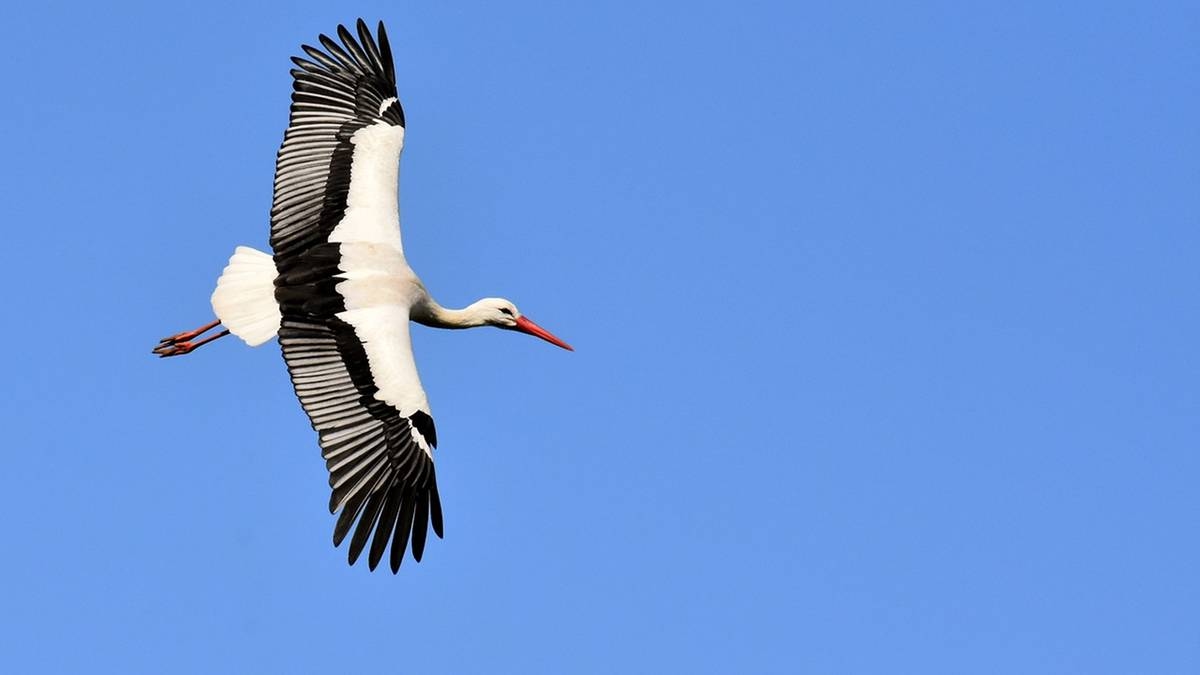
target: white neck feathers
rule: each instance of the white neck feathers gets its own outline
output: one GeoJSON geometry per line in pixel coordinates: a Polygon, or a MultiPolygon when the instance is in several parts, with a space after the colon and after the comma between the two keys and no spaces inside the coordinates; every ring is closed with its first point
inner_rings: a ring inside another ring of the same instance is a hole
{"type": "Polygon", "coordinates": [[[427,326],[451,329],[462,329],[489,325],[488,318],[489,314],[479,301],[461,309],[452,309],[443,307],[431,298],[427,298],[425,302],[413,307],[411,314],[412,320],[427,326]]]}

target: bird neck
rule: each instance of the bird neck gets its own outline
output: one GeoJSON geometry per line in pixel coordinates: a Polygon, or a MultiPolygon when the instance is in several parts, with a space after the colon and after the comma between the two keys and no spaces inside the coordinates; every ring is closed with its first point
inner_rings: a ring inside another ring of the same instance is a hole
{"type": "Polygon", "coordinates": [[[480,311],[476,303],[461,309],[445,308],[431,298],[427,298],[425,302],[413,307],[411,317],[414,321],[427,326],[452,329],[462,329],[487,325],[484,315],[480,311]]]}

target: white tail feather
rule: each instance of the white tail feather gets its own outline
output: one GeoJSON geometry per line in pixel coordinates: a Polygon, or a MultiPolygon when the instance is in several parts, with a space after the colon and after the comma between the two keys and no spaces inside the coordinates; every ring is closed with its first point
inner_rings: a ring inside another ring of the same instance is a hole
{"type": "Polygon", "coordinates": [[[274,294],[274,283],[277,272],[271,255],[248,247],[238,246],[220,277],[211,299],[213,310],[224,326],[250,346],[258,346],[275,337],[280,327],[281,315],[274,294]]]}

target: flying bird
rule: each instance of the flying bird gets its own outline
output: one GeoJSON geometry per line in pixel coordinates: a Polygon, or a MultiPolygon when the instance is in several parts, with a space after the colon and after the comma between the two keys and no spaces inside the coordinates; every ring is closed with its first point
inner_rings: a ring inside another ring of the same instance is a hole
{"type": "Polygon", "coordinates": [[[162,357],[181,356],[230,333],[255,347],[277,336],[296,394],[316,431],[329,474],[331,513],[338,514],[332,537],[336,547],[350,534],[348,558],[352,566],[366,549],[369,568],[374,570],[390,546],[389,567],[396,574],[410,545],[413,559],[421,561],[430,524],[437,537],[443,537],[443,517],[433,461],[437,440],[432,413],[417,373],[410,337],[410,320],[431,327],[458,329],[489,326],[530,334],[569,351],[573,348],[523,315],[510,300],[486,297],[462,309],[448,309],[437,303],[407,262],[402,245],[398,209],[398,168],[405,137],[405,115],[398,98],[392,50],[381,21],[375,38],[360,18],[354,33],[339,24],[336,39],[319,35],[320,48],[303,44],[304,57],[295,57],[289,124],[277,157],[269,231],[272,254],[237,246],[210,299],[217,321],[163,339],[152,351],[162,357]]]}

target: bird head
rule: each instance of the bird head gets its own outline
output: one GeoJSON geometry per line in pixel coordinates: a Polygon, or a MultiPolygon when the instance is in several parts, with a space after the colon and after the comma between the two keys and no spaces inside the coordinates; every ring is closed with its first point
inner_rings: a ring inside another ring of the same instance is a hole
{"type": "Polygon", "coordinates": [[[564,349],[574,351],[572,347],[558,338],[523,315],[511,301],[503,298],[486,298],[474,303],[473,307],[482,323],[508,330],[513,330],[535,336],[564,349]]]}

